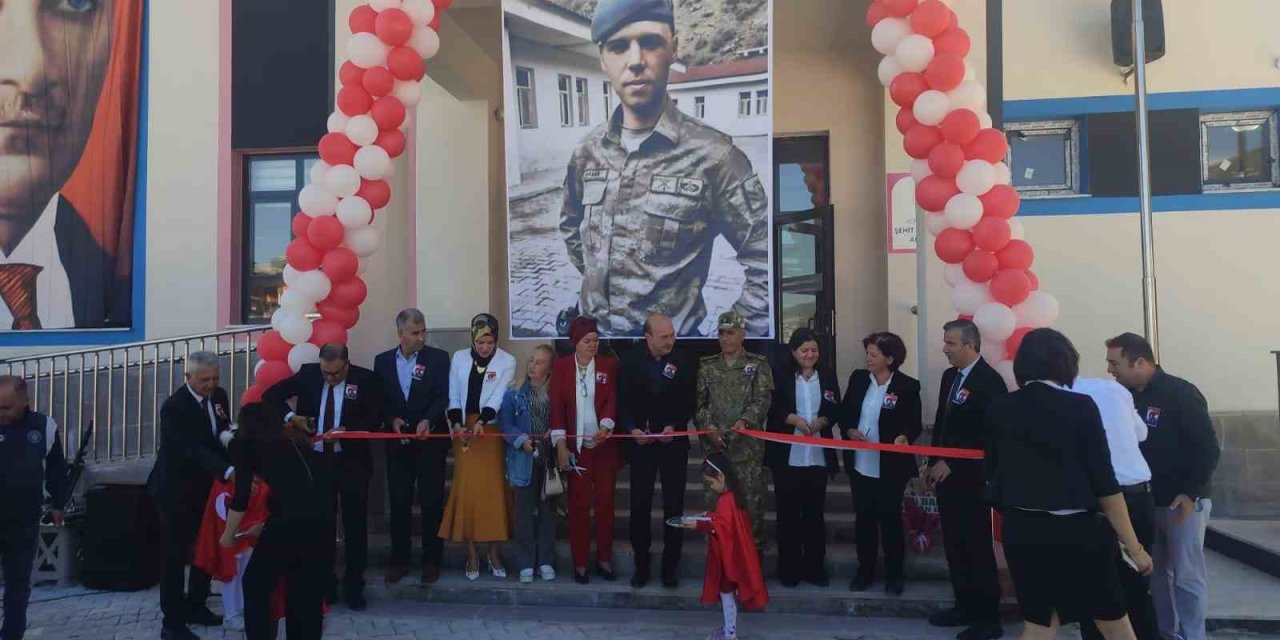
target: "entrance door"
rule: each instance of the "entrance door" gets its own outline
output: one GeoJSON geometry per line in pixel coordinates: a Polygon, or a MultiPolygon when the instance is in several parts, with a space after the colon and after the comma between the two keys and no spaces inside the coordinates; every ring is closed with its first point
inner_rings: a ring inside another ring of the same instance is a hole
{"type": "Polygon", "coordinates": [[[834,366],[835,340],[833,212],[828,181],[828,138],[823,135],[780,138],[774,140],[774,214],[773,225],[776,325],[778,341],[785,342],[796,327],[810,327],[825,335],[823,350],[830,358],[827,362],[834,366]]]}

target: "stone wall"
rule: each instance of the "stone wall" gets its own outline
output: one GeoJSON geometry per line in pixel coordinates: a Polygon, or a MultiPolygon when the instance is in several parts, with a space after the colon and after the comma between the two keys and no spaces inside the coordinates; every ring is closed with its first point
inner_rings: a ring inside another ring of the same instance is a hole
{"type": "Polygon", "coordinates": [[[1212,482],[1213,518],[1244,518],[1249,519],[1280,518],[1280,416],[1273,412],[1215,413],[1213,420],[1222,454],[1212,482]]]}

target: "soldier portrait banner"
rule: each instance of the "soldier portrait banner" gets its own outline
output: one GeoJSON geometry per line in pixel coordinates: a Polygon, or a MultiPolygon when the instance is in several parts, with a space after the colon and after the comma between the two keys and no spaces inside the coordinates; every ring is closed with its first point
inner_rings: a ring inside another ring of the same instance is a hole
{"type": "Polygon", "coordinates": [[[717,315],[734,309],[745,318],[749,337],[773,337],[772,210],[770,0],[503,0],[505,158],[508,200],[508,274],[511,337],[531,339],[566,336],[568,321],[579,314],[597,318],[602,337],[641,337],[645,318],[656,311],[670,315],[681,337],[715,337],[717,315]]]}

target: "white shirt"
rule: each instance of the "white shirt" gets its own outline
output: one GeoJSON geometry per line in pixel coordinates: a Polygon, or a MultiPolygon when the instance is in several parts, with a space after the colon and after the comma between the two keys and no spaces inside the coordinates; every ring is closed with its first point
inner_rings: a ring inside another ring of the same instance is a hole
{"type": "MultiPolygon", "coordinates": [[[[70,281],[62,262],[55,232],[55,223],[60,196],[55,194],[33,226],[9,255],[0,254],[0,264],[30,264],[42,268],[36,279],[36,312],[43,329],[62,329],[75,327],[70,281]]],[[[0,331],[10,331],[13,323],[12,311],[0,301],[0,331]]]]}
{"type": "Polygon", "coordinates": [[[1087,395],[1093,399],[1099,410],[1105,430],[1113,468],[1118,483],[1123,486],[1135,485],[1151,480],[1151,471],[1139,447],[1139,443],[1147,438],[1147,426],[1135,410],[1131,393],[1115,381],[1097,378],[1078,377],[1074,382],[1071,391],[1087,395]]]}
{"type": "MultiPolygon", "coordinates": [[[[878,425],[880,413],[892,379],[892,373],[882,386],[876,380],[874,374],[868,373],[870,383],[863,399],[858,425],[858,430],[864,437],[865,441],[876,443],[880,442],[880,437],[878,425]]],[[[867,477],[880,478],[880,451],[857,449],[855,453],[855,467],[860,474],[867,477]]]]}
{"type": "Polygon", "coordinates": [[[595,408],[596,367],[594,357],[584,370],[575,359],[576,434],[578,450],[581,451],[584,446],[589,448],[594,446],[593,438],[599,430],[599,424],[595,408]]]}
{"type": "MultiPolygon", "coordinates": [[[[333,396],[335,401],[334,414],[334,428],[342,426],[342,410],[345,397],[345,380],[333,386],[333,396]]],[[[323,423],[327,402],[329,384],[326,379],[321,391],[321,401],[316,423],[317,427],[317,435],[323,435],[325,426],[323,423]]],[[[320,452],[324,450],[324,442],[318,442],[313,446],[314,450],[320,452]]],[[[333,441],[333,449],[338,452],[342,451],[340,441],[333,441]]]]}
{"type": "MultiPolygon", "coordinates": [[[[818,416],[822,400],[822,393],[819,376],[816,371],[807,379],[797,372],[795,379],[796,415],[805,420],[808,424],[813,425],[818,416]]],[[[792,467],[804,467],[825,466],[826,462],[823,449],[817,446],[792,444],[790,448],[788,464],[792,467]]],[[[794,435],[803,435],[797,428],[794,435]]]]}
{"type": "MultiPolygon", "coordinates": [[[[214,405],[211,399],[207,403],[206,411],[210,422],[212,435],[217,439],[219,438],[218,429],[214,405]]],[[[187,384],[186,387],[193,397],[199,402],[204,402],[205,398],[197,393],[187,384]]],[[[224,474],[224,479],[229,478],[235,467],[228,467],[224,474]]]]}

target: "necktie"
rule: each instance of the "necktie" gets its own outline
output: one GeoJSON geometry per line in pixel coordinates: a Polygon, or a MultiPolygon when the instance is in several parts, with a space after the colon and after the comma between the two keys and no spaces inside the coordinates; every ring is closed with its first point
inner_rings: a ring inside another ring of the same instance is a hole
{"type": "MultiPolygon", "coordinates": [[[[326,401],[322,419],[321,432],[323,434],[327,433],[334,428],[335,414],[335,405],[334,386],[326,383],[326,401]]],[[[323,448],[326,453],[334,453],[334,442],[325,439],[323,448]]]]}
{"type": "MultiPolygon", "coordinates": [[[[209,420],[209,402],[207,398],[200,398],[200,404],[203,415],[209,420]]],[[[217,434],[217,425],[216,421],[211,419],[210,422],[213,434],[216,438],[217,434]]]]}
{"type": "Polygon", "coordinates": [[[944,412],[944,418],[948,417],[955,403],[958,394],[962,386],[964,375],[961,370],[957,370],[952,386],[949,392],[944,412]]]}
{"type": "Polygon", "coordinates": [[[43,267],[25,264],[0,265],[0,297],[9,309],[13,318],[12,330],[37,330],[42,328],[36,309],[36,280],[43,267]]]}

